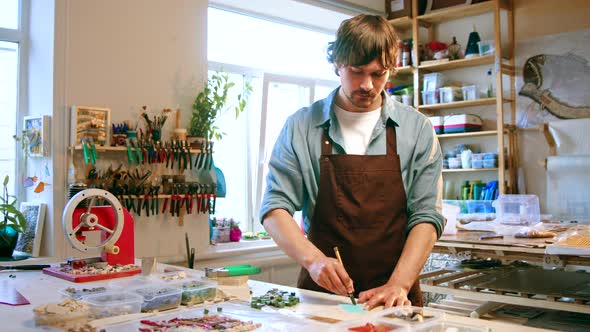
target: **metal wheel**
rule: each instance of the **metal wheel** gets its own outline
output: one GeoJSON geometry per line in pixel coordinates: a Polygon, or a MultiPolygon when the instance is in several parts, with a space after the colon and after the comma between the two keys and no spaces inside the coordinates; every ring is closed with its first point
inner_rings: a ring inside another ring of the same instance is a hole
{"type": "Polygon", "coordinates": [[[99,189],[86,189],[76,194],[69,200],[64,209],[62,220],[62,224],[65,235],[74,248],[84,252],[90,249],[94,249],[106,247],[116,243],[122,233],[124,217],[122,205],[114,195],[107,191],[99,189]],[[109,202],[114,210],[115,222],[112,230],[100,224],[97,216],[91,212],[97,197],[105,200],[109,202]],[[83,227],[87,227],[91,230],[97,228],[109,234],[109,236],[97,246],[89,246],[79,240],[75,234],[83,227]],[[79,224],[74,228],[73,218],[74,212],[79,203],[87,199],[91,199],[87,207],[87,211],[81,214],[79,218],[79,224]]]}

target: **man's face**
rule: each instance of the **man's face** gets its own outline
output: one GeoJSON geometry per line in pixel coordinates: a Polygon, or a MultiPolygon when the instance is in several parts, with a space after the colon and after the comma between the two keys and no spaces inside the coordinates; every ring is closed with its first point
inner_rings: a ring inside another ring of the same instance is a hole
{"type": "Polygon", "coordinates": [[[384,88],[389,78],[389,71],[382,66],[378,59],[376,59],[366,65],[358,66],[349,66],[339,65],[338,69],[341,81],[341,87],[339,91],[341,106],[349,111],[354,111],[358,112],[369,111],[379,108],[382,102],[381,97],[381,92],[384,88]]]}

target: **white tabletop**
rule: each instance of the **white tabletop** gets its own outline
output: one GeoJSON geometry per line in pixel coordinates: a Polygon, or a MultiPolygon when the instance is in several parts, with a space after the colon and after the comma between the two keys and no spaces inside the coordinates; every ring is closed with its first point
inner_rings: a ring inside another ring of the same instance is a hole
{"type": "MultiPolygon", "coordinates": [[[[94,287],[107,285],[111,280],[100,281],[78,284],[47,275],[39,271],[1,271],[0,276],[0,283],[14,287],[32,304],[18,306],[0,305],[0,322],[2,322],[2,331],[36,331],[41,330],[34,323],[32,310],[36,305],[61,301],[62,297],[58,290],[62,288],[74,286],[94,287]],[[8,277],[12,274],[15,278],[8,277]]],[[[249,284],[254,295],[262,295],[268,290],[274,288],[291,292],[296,292],[301,299],[301,303],[296,306],[296,312],[299,317],[307,315],[305,314],[344,319],[349,317],[340,317],[354,314],[344,314],[340,311],[335,310],[339,303],[348,303],[348,298],[339,296],[303,290],[285,286],[250,280],[249,284]]],[[[544,331],[539,329],[491,321],[467,318],[447,314],[446,319],[450,321],[474,325],[484,325],[495,331],[507,331],[512,332],[516,328],[520,331],[544,331]]],[[[288,320],[293,318],[288,315],[283,315],[276,313],[275,321],[283,319],[288,320]]],[[[165,265],[160,264],[158,269],[163,270],[165,265]]],[[[119,329],[106,327],[107,331],[119,329]]],[[[199,271],[189,270],[193,272],[202,273],[199,271]]],[[[175,265],[173,269],[179,269],[175,265]]],[[[246,304],[240,304],[246,308],[246,304]]]]}

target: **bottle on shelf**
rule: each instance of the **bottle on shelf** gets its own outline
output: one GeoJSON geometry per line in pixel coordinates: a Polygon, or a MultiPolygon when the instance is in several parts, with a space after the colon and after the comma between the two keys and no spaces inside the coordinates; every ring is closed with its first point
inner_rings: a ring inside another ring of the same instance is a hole
{"type": "Polygon", "coordinates": [[[494,97],[493,84],[492,68],[487,71],[487,82],[486,95],[489,99],[490,98],[494,97]]]}

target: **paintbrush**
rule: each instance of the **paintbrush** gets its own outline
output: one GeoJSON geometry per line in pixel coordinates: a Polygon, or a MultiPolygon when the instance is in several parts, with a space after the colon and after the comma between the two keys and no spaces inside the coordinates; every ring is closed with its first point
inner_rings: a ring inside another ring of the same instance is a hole
{"type": "MultiPolygon", "coordinates": [[[[337,258],[337,259],[342,266],[344,267],[339,251],[338,247],[336,245],[333,249],[337,258]]],[[[350,298],[353,305],[356,305],[356,300],[355,302],[354,294],[352,293],[348,293],[349,298],[350,298]]]]}

